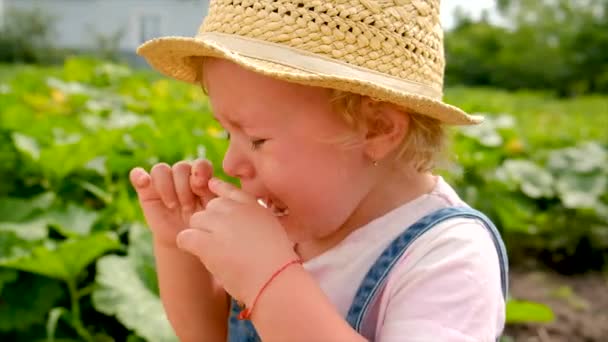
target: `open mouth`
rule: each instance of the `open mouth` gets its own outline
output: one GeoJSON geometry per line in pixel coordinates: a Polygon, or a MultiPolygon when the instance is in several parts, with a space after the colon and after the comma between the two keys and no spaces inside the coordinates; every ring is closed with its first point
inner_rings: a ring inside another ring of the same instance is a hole
{"type": "Polygon", "coordinates": [[[289,211],[287,207],[281,204],[277,203],[271,199],[269,198],[259,198],[258,200],[258,204],[259,204],[263,207],[271,210],[273,214],[277,217],[283,217],[288,215],[289,211]]]}

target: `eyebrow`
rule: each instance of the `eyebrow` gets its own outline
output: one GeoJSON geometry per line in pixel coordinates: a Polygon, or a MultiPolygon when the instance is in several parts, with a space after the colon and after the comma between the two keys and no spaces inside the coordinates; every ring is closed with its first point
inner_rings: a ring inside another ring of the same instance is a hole
{"type": "MultiPolygon", "coordinates": [[[[242,128],[240,124],[231,120],[226,120],[230,125],[240,129],[241,128],[242,128]]],[[[222,126],[221,122],[213,115],[212,116],[213,120],[215,121],[222,126]]]]}

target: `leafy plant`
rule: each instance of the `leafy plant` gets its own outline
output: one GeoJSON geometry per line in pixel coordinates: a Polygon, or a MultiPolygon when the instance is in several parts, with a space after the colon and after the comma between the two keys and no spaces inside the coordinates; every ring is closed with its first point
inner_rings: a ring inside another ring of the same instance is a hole
{"type": "Polygon", "coordinates": [[[0,325],[0,339],[19,340],[54,340],[75,339],[89,341],[131,340],[168,341],[176,340],[165,316],[159,298],[149,233],[142,224],[141,214],[127,177],[130,169],[135,166],[149,167],[160,160],[169,162],[205,156],[218,165],[226,143],[221,130],[210,117],[203,95],[192,87],[169,83],[145,73],[136,73],[124,66],[80,58],[67,60],[62,69],[21,67],[18,71],[1,73],[0,84],[3,94],[0,100],[1,173],[14,181],[0,193],[0,299],[0,317],[7,317],[0,325]],[[23,291],[32,292],[27,296],[17,295],[23,291]]]}
{"type": "Polygon", "coordinates": [[[506,321],[508,324],[527,323],[547,323],[552,322],[555,318],[554,314],[550,308],[543,304],[526,301],[521,301],[512,299],[507,302],[507,312],[506,321]]]}
{"type": "Polygon", "coordinates": [[[608,147],[595,140],[584,141],[573,146],[553,148],[526,149],[513,116],[488,116],[488,122],[481,126],[464,128],[456,132],[456,142],[453,147],[459,158],[459,170],[449,175],[467,202],[489,214],[500,227],[509,246],[512,258],[518,260],[532,256],[541,258],[548,265],[564,273],[581,272],[591,269],[602,269],[608,261],[608,210],[608,147]]]}
{"type": "MultiPolygon", "coordinates": [[[[137,165],[148,169],[160,160],[169,163],[206,156],[216,167],[215,173],[230,181],[219,167],[227,143],[224,132],[211,117],[209,106],[200,89],[120,65],[82,58],[68,59],[61,68],[33,66],[0,66],[0,175],[4,181],[0,186],[0,340],[97,341],[175,341],[159,300],[150,238],[128,178],[128,171],[137,165]]],[[[458,156],[458,166],[442,172],[458,189],[463,198],[492,217],[502,231],[514,262],[520,257],[539,256],[549,263],[574,271],[605,265],[608,242],[606,144],[602,114],[608,102],[604,97],[590,97],[567,101],[550,99],[543,93],[508,93],[485,89],[448,88],[447,99],[471,112],[482,111],[511,114],[488,114],[486,124],[454,131],[453,154],[458,156]],[[561,128],[558,135],[536,128],[548,125],[561,128]]],[[[508,307],[510,322],[540,320],[525,313],[531,307],[544,321],[547,309],[511,301],[508,307]]]]}

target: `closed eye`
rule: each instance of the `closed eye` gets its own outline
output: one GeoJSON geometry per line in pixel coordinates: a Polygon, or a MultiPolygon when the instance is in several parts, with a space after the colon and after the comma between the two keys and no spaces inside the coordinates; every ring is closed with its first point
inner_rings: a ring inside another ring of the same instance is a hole
{"type": "Polygon", "coordinates": [[[252,150],[256,150],[260,148],[264,142],[266,142],[267,139],[256,139],[251,141],[251,146],[252,150]]]}
{"type": "MultiPolygon", "coordinates": [[[[258,150],[268,139],[251,139],[251,149],[254,150],[258,150]]],[[[226,138],[229,142],[231,139],[231,135],[226,129],[225,132],[226,138]]]]}

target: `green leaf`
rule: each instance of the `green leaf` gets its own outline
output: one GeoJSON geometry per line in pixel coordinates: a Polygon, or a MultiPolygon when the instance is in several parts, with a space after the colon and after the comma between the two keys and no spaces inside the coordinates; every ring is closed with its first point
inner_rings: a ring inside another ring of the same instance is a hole
{"type": "Polygon", "coordinates": [[[15,145],[19,151],[25,154],[30,156],[34,160],[38,160],[40,156],[40,148],[37,142],[34,138],[18,133],[13,133],[12,137],[15,145]]]}
{"type": "Polygon", "coordinates": [[[30,254],[25,256],[4,260],[0,260],[0,266],[8,267],[38,274],[66,281],[72,281],[93,261],[109,251],[117,249],[121,246],[115,234],[109,232],[105,232],[78,239],[72,239],[62,243],[55,247],[51,246],[41,246],[34,248],[30,254]]]}
{"type": "Polygon", "coordinates": [[[97,212],[78,206],[72,203],[70,203],[65,209],[52,211],[47,217],[50,223],[56,225],[59,231],[65,236],[85,236],[90,234],[94,222],[98,219],[99,215],[97,212]]]}
{"type": "Polygon", "coordinates": [[[92,183],[85,181],[79,181],[78,183],[85,189],[92,193],[93,194],[98,198],[100,199],[107,205],[111,204],[113,200],[112,194],[111,193],[107,191],[102,189],[96,185],[92,183]]]}
{"type": "Polygon", "coordinates": [[[603,148],[599,143],[593,142],[589,142],[578,146],[561,149],[553,151],[549,156],[548,163],[549,168],[556,172],[571,171],[582,173],[587,173],[595,171],[606,170],[608,162],[608,151],[603,148]]]}
{"type": "Polygon", "coordinates": [[[107,315],[116,316],[119,321],[138,335],[151,342],[178,341],[168,321],[159,297],[147,288],[139,277],[133,265],[128,258],[112,255],[101,258],[98,262],[96,281],[98,285],[92,296],[94,308],[107,315]]]}
{"type": "Polygon", "coordinates": [[[507,303],[506,323],[510,324],[525,323],[551,323],[555,318],[553,311],[547,306],[543,304],[528,301],[510,300],[507,303]]]}
{"type": "Polygon", "coordinates": [[[55,280],[27,273],[20,273],[17,281],[8,284],[3,288],[0,304],[0,332],[10,332],[16,330],[24,330],[35,324],[44,324],[45,320],[47,314],[64,293],[61,283],[55,280]]]}
{"type": "Polygon", "coordinates": [[[63,236],[70,237],[85,236],[90,234],[93,224],[99,217],[99,213],[70,203],[67,208],[50,210],[37,216],[34,216],[27,220],[19,222],[0,222],[0,231],[13,231],[22,238],[28,240],[38,240],[46,238],[48,234],[48,225],[54,225],[63,236]]]}
{"type": "Polygon", "coordinates": [[[151,231],[147,228],[140,224],[133,224],[129,231],[129,246],[128,253],[130,261],[132,262],[138,275],[147,289],[158,295],[159,293],[153,248],[153,239],[151,231]]]}
{"type": "Polygon", "coordinates": [[[112,336],[108,335],[105,333],[96,333],[93,337],[93,341],[96,342],[114,342],[116,341],[112,336]]]}
{"type": "Polygon", "coordinates": [[[94,88],[90,86],[83,83],[75,82],[66,82],[62,80],[52,77],[47,77],[47,85],[52,88],[56,89],[66,94],[73,95],[79,95],[94,96],[98,94],[98,91],[94,88]]]}
{"type": "Polygon", "coordinates": [[[147,341],[138,336],[133,334],[132,334],[127,337],[127,341],[125,342],[145,342],[147,341]]]}
{"type": "Polygon", "coordinates": [[[91,160],[103,152],[107,145],[101,144],[100,141],[101,137],[96,137],[88,136],[80,142],[76,144],[58,145],[52,145],[45,148],[40,151],[40,160],[37,165],[42,169],[45,176],[55,181],[60,182],[66,177],[72,173],[79,171],[91,160]]]}
{"type": "Polygon", "coordinates": [[[4,260],[12,259],[24,256],[29,254],[31,249],[35,245],[30,241],[19,238],[15,232],[9,231],[0,231],[0,263],[4,260]]]}
{"type": "Polygon", "coordinates": [[[10,269],[6,269],[0,268],[0,295],[1,295],[3,287],[7,284],[14,282],[18,277],[18,271],[10,269]]]}
{"type": "Polygon", "coordinates": [[[4,222],[17,222],[26,218],[38,210],[44,210],[49,208],[56,197],[53,193],[48,192],[29,199],[4,197],[6,198],[0,198],[0,220],[4,222]]]}
{"type": "Polygon", "coordinates": [[[118,108],[113,108],[111,114],[106,118],[96,115],[90,115],[82,116],[81,119],[84,125],[89,129],[94,131],[104,129],[115,130],[132,128],[141,125],[148,125],[153,126],[154,124],[153,120],[149,117],[140,115],[127,111],[123,111],[118,108]]]}
{"type": "Polygon", "coordinates": [[[503,138],[496,130],[492,125],[486,124],[481,125],[461,127],[462,134],[470,138],[473,138],[483,146],[490,147],[500,147],[503,143],[503,138]]]}
{"type": "Polygon", "coordinates": [[[599,173],[591,175],[577,174],[571,172],[559,175],[556,185],[557,192],[565,207],[568,208],[595,208],[598,204],[598,198],[606,191],[608,184],[608,180],[607,176],[599,173]]]}
{"type": "Polygon", "coordinates": [[[510,233],[518,233],[533,234],[537,233],[538,228],[534,224],[535,207],[528,198],[512,198],[507,196],[503,196],[497,199],[502,205],[494,207],[500,220],[503,229],[510,233]]]}
{"type": "Polygon", "coordinates": [[[11,232],[15,233],[18,237],[25,240],[34,241],[38,241],[44,239],[48,236],[48,220],[43,217],[38,217],[30,220],[16,223],[6,222],[0,222],[0,232],[11,232]]]}
{"type": "Polygon", "coordinates": [[[553,184],[554,180],[552,174],[534,163],[526,160],[506,160],[496,171],[496,178],[501,181],[507,184],[513,184],[519,187],[523,193],[532,198],[553,197],[554,195],[553,184]]]}
{"type": "Polygon", "coordinates": [[[515,123],[514,117],[504,114],[503,115],[493,116],[484,115],[485,119],[484,123],[479,125],[467,126],[460,127],[460,131],[463,135],[475,139],[480,145],[492,148],[498,147],[504,144],[504,139],[498,130],[512,129],[515,123]]]}
{"type": "Polygon", "coordinates": [[[47,337],[47,342],[55,342],[55,333],[58,321],[62,315],[68,313],[68,310],[62,307],[56,307],[51,310],[48,315],[47,323],[46,327],[47,337]]]}
{"type": "Polygon", "coordinates": [[[109,63],[105,63],[100,65],[95,68],[95,72],[96,76],[106,79],[112,84],[131,76],[132,72],[130,68],[125,66],[116,64],[109,63]]]}
{"type": "Polygon", "coordinates": [[[103,156],[101,156],[93,159],[87,162],[84,166],[85,169],[93,170],[102,176],[106,176],[108,173],[107,169],[105,165],[106,163],[107,157],[103,156]]]}

